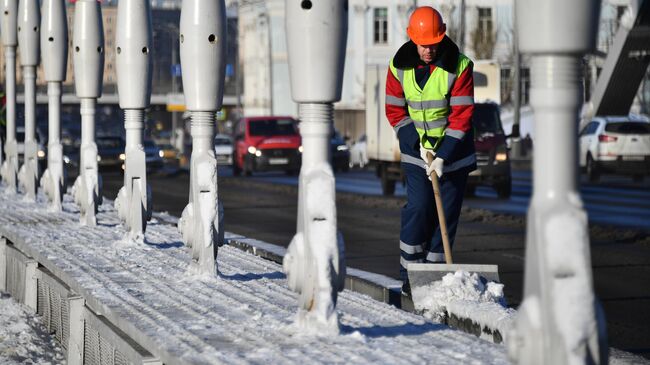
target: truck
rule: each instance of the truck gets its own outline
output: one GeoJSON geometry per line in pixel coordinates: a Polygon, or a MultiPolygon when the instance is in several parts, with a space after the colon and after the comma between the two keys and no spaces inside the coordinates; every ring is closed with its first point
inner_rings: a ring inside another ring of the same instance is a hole
{"type": "MultiPolygon", "coordinates": [[[[499,104],[501,100],[500,93],[500,67],[496,61],[477,61],[474,66],[475,96],[475,113],[473,123],[475,131],[475,141],[478,169],[471,173],[468,182],[467,191],[472,195],[477,185],[487,185],[493,187],[500,198],[508,198],[511,194],[511,180],[509,152],[506,143],[506,137],[500,119],[499,104]]],[[[375,166],[376,175],[380,179],[383,195],[394,195],[396,183],[405,181],[400,164],[401,155],[396,134],[385,116],[385,85],[388,65],[368,65],[366,69],[366,118],[367,154],[370,163],[375,166]]]]}

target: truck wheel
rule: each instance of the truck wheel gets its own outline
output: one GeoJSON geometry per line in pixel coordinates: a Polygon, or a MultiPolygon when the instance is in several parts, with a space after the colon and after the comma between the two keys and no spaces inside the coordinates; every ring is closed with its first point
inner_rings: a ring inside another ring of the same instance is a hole
{"type": "Polygon", "coordinates": [[[512,183],[510,179],[507,180],[503,182],[502,182],[495,186],[495,189],[499,198],[503,199],[507,199],[511,196],[512,188],[512,183]]]}
{"type": "Polygon", "coordinates": [[[385,166],[383,166],[381,170],[381,179],[382,191],[383,195],[387,196],[391,196],[394,195],[396,183],[396,181],[389,178],[385,166]]]}
{"type": "Polygon", "coordinates": [[[591,155],[592,154],[588,154],[586,160],[586,170],[589,182],[596,182],[598,181],[600,177],[600,173],[597,168],[596,164],[591,155]]]}
{"type": "Polygon", "coordinates": [[[252,175],[252,164],[250,160],[246,158],[244,158],[243,161],[243,174],[248,177],[252,175]]]}
{"type": "Polygon", "coordinates": [[[233,174],[234,176],[238,176],[240,175],[242,171],[240,166],[239,166],[237,158],[234,158],[233,163],[233,174]]]}

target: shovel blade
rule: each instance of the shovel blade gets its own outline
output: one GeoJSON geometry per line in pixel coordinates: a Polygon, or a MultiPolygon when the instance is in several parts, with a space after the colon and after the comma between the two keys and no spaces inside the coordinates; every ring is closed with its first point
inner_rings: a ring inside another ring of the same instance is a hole
{"type": "Polygon", "coordinates": [[[409,263],[407,269],[411,289],[432,284],[435,281],[441,280],[446,274],[451,273],[461,270],[471,273],[475,273],[489,281],[499,282],[498,265],[459,264],[445,264],[423,263],[409,263]]]}

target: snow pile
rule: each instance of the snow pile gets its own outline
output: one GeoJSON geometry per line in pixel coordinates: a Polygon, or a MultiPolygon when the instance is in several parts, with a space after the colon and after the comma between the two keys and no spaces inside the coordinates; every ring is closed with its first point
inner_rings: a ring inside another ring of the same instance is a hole
{"type": "Polygon", "coordinates": [[[28,313],[23,307],[8,296],[0,295],[0,364],[59,364],[65,362],[62,348],[49,336],[37,317],[28,313]]]}
{"type": "Polygon", "coordinates": [[[470,318],[483,327],[499,330],[504,338],[514,322],[515,311],[506,307],[503,291],[504,285],[496,282],[490,282],[484,283],[476,273],[471,274],[465,271],[459,270],[454,273],[447,274],[440,281],[436,281],[429,285],[411,288],[415,309],[420,312],[426,317],[440,322],[445,316],[453,314],[460,318],[470,318]]]}

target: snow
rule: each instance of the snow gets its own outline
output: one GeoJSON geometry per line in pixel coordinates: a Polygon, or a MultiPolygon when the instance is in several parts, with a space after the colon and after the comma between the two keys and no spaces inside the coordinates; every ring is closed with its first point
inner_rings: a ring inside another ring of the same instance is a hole
{"type": "Polygon", "coordinates": [[[587,225],[586,214],[576,209],[572,211],[565,211],[553,214],[544,228],[545,243],[544,247],[549,269],[553,279],[549,282],[555,317],[555,323],[563,337],[566,348],[570,350],[570,363],[580,363],[586,346],[593,331],[596,331],[594,298],[591,277],[589,258],[585,249],[589,247],[589,240],[586,229],[587,225]]]}
{"type": "Polygon", "coordinates": [[[305,205],[304,210],[304,233],[298,232],[290,245],[289,252],[283,266],[291,282],[290,286],[300,294],[300,306],[296,319],[296,325],[308,334],[323,333],[338,334],[340,329],[336,307],[337,293],[344,288],[345,267],[342,236],[337,233],[334,176],[328,163],[320,163],[303,172],[305,205]]]}
{"type": "Polygon", "coordinates": [[[471,274],[465,271],[459,270],[454,273],[448,273],[442,279],[425,286],[413,287],[412,292],[415,309],[420,312],[426,317],[439,322],[444,316],[453,314],[460,318],[470,318],[476,323],[480,324],[482,328],[486,327],[500,331],[506,343],[508,332],[513,325],[516,311],[506,307],[503,291],[504,284],[493,282],[484,283],[475,272],[471,274]]]}
{"type": "Polygon", "coordinates": [[[48,334],[39,317],[29,313],[25,307],[16,302],[8,295],[0,294],[0,364],[8,365],[17,364],[58,364],[65,363],[64,353],[60,345],[48,334]]]}
{"type": "Polygon", "coordinates": [[[110,200],[99,207],[96,227],[81,226],[78,222],[79,211],[69,195],[64,196],[62,213],[48,213],[42,194],[37,203],[25,202],[0,193],[0,233],[12,240],[17,248],[29,254],[86,299],[86,303],[113,323],[119,323],[122,330],[166,363],[188,362],[198,364],[263,362],[267,364],[304,363],[374,363],[397,364],[427,363],[446,364],[469,363],[508,364],[505,348],[374,300],[366,296],[345,290],[338,295],[336,311],[340,325],[340,335],[324,333],[308,334],[300,330],[294,321],[297,310],[297,295],[291,291],[279,265],[229,246],[220,247],[218,258],[219,276],[200,280],[185,274],[191,259],[190,250],[183,245],[175,226],[155,218],[149,223],[143,245],[114,245],[124,238],[124,230],[110,200]]]}

